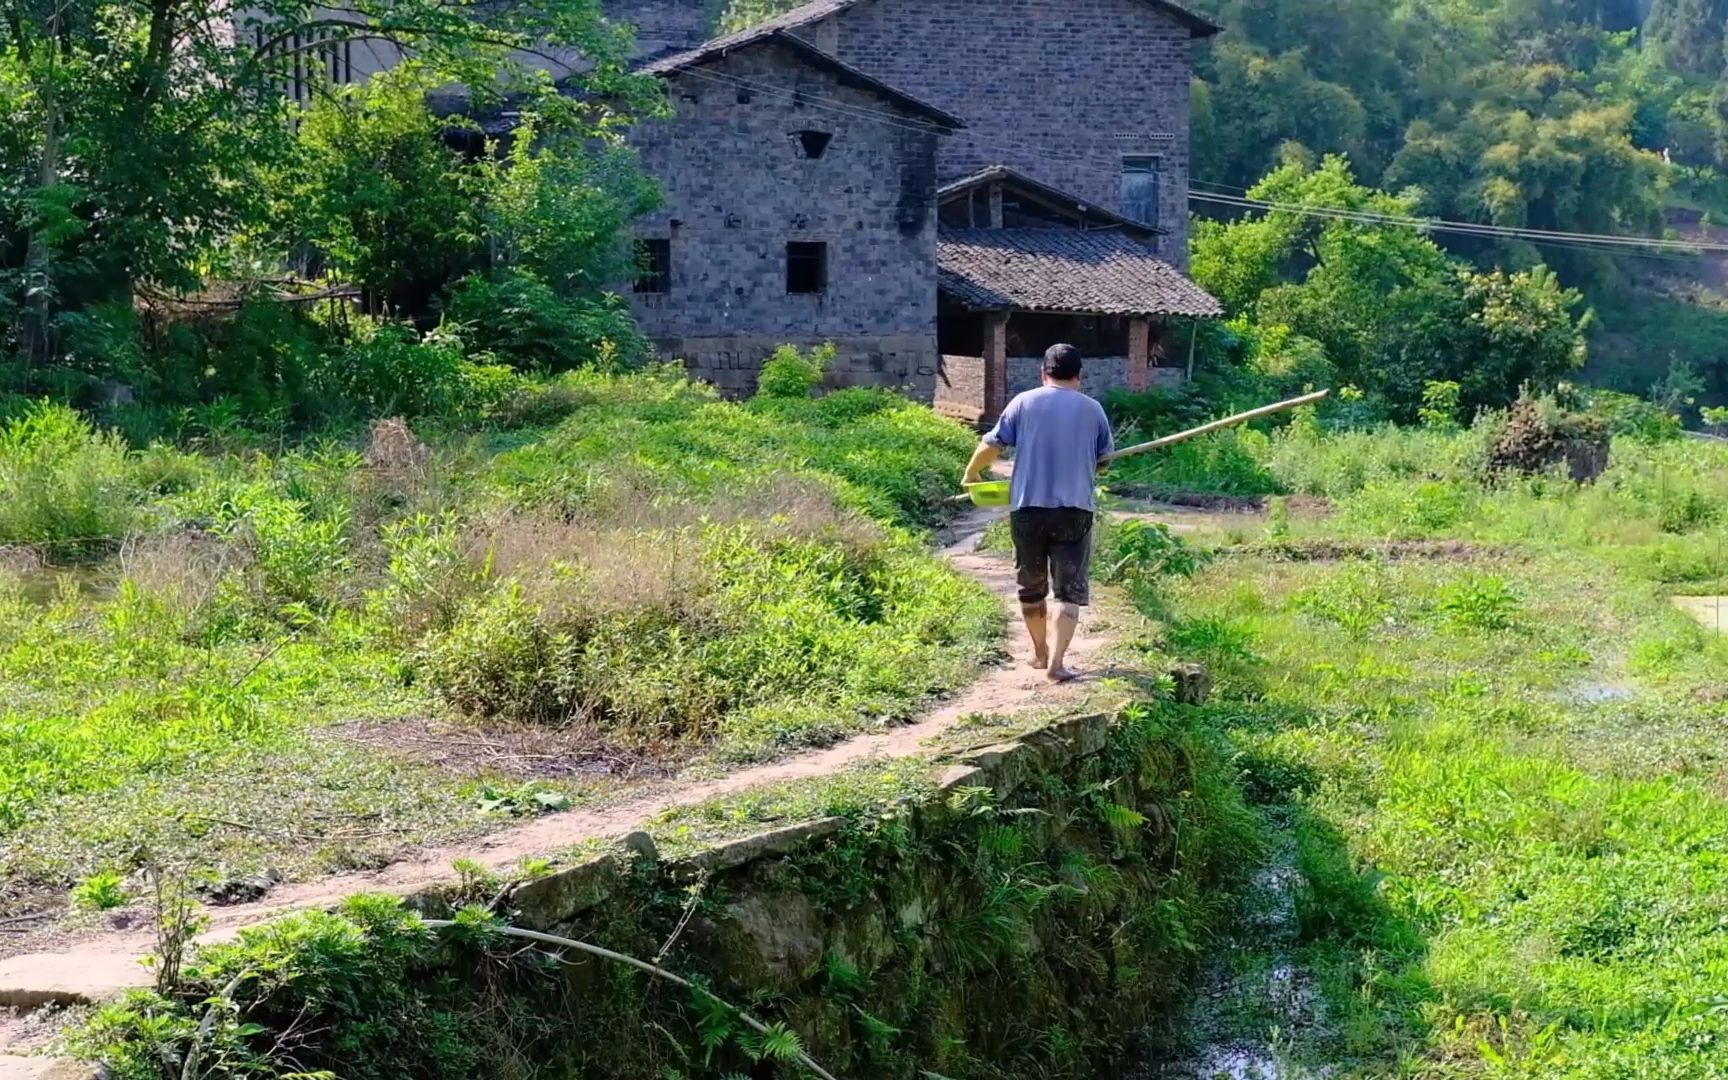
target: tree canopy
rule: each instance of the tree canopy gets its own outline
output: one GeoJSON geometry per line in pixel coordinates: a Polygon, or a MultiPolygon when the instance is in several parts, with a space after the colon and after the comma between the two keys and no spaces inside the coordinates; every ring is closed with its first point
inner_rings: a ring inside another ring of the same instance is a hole
{"type": "MultiPolygon", "coordinates": [[[[138,282],[185,289],[266,241],[321,246],[334,261],[369,267],[396,257],[380,245],[422,248],[468,227],[466,210],[424,201],[367,219],[361,204],[390,200],[389,186],[442,170],[426,114],[370,102],[366,121],[318,112],[297,135],[300,107],[291,88],[317,96],[337,89],[320,76],[346,48],[360,46],[411,59],[425,87],[465,87],[470,105],[510,99],[547,134],[607,142],[652,100],[652,82],[627,74],[630,34],[605,20],[598,0],[358,0],[337,10],[295,0],[0,0],[0,227],[0,325],[19,328],[12,349],[37,359],[54,350],[58,314],[128,297],[138,282]],[[362,155],[336,145],[354,136],[399,151],[388,174],[365,169],[362,155]],[[343,188],[350,213],[337,213],[308,194],[308,177],[343,188]]],[[[455,194],[422,183],[422,196],[448,200],[455,194]]]]}
{"type": "Polygon", "coordinates": [[[1414,420],[1430,382],[1457,382],[1462,405],[1471,411],[1509,405],[1525,386],[1546,391],[1583,362],[1585,321],[1578,292],[1564,289],[1546,267],[1523,273],[1479,272],[1451,257],[1429,238],[1408,228],[1298,212],[1294,207],[1406,215],[1414,209],[1413,199],[1368,189],[1355,181],[1344,158],[1333,156],[1314,168],[1296,161],[1277,169],[1251,190],[1254,198],[1294,208],[1245,217],[1235,222],[1198,222],[1193,245],[1193,276],[1222,299],[1236,316],[1230,325],[1239,360],[1259,375],[1294,391],[1308,384],[1341,382],[1365,390],[1387,414],[1401,420],[1414,420]]]}

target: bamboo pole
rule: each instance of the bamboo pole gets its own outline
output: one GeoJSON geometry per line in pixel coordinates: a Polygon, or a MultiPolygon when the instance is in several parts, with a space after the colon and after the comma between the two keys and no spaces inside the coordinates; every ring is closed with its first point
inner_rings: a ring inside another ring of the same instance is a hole
{"type": "MultiPolygon", "coordinates": [[[[1224,429],[1322,401],[1330,395],[1330,390],[1324,390],[1222,419],[1150,442],[1123,449],[1100,459],[1100,466],[1134,455],[1166,448],[1224,429]]],[[[948,498],[943,502],[956,505],[972,501],[969,493],[948,498]]]]}
{"type": "Polygon", "coordinates": [[[1318,392],[1235,415],[1156,440],[1117,451],[1101,459],[1100,464],[1110,463],[1123,458],[1168,447],[1224,429],[1322,401],[1330,395],[1330,389],[1318,392]]]}

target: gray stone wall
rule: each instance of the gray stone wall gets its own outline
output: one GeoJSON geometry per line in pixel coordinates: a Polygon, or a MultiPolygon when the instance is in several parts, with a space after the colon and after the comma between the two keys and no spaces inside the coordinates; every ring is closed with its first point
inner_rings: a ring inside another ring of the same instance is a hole
{"type": "Polygon", "coordinates": [[[661,181],[665,205],[636,224],[638,236],[671,239],[671,289],[664,295],[634,295],[634,307],[645,332],[669,358],[685,358],[694,372],[738,393],[752,389],[761,363],[778,343],[836,343],[841,353],[833,372],[836,383],[894,386],[929,401],[936,372],[936,238],[934,204],[937,133],[913,113],[840,82],[777,45],[746,49],[668,81],[675,117],[642,125],[632,136],[647,169],[661,181]],[[785,245],[793,240],[828,244],[828,291],[813,296],[787,293],[785,245]],[[820,159],[804,157],[791,134],[804,128],[831,132],[834,138],[820,159]]]}
{"type": "MultiPolygon", "coordinates": [[[[974,421],[982,414],[984,397],[983,360],[978,357],[943,355],[935,389],[935,404],[939,411],[963,420],[974,421]]],[[[1101,400],[1112,391],[1128,387],[1128,361],[1126,357],[1086,358],[1081,386],[1085,393],[1101,400]]],[[[1009,397],[1034,389],[1041,383],[1041,357],[1011,357],[1007,359],[1009,397]]],[[[1150,368],[1150,383],[1153,388],[1176,389],[1186,380],[1183,368],[1164,366],[1150,368]]]]}
{"type": "Polygon", "coordinates": [[[1191,32],[1143,0],[871,0],[803,32],[814,44],[834,50],[843,60],[963,118],[969,126],[939,147],[941,181],[948,182],[999,162],[1107,208],[1120,211],[1122,157],[1129,154],[1161,157],[1161,258],[1185,269],[1187,261],[1191,32]]]}
{"type": "Polygon", "coordinates": [[[603,9],[607,17],[615,21],[629,24],[636,29],[639,55],[657,55],[675,47],[687,47],[699,44],[708,38],[713,5],[706,0],[604,0],[603,9]]]}
{"type": "MultiPolygon", "coordinates": [[[[1128,388],[1128,359],[1124,357],[1097,357],[1085,359],[1082,376],[1082,388],[1087,394],[1101,399],[1112,391],[1128,388]]],[[[1008,392],[1010,397],[1038,387],[1041,383],[1042,357],[1011,357],[1007,359],[1008,377],[1008,392]]],[[[1150,385],[1155,388],[1172,388],[1180,386],[1185,379],[1184,370],[1173,367],[1152,367],[1149,372],[1150,385]]]]}

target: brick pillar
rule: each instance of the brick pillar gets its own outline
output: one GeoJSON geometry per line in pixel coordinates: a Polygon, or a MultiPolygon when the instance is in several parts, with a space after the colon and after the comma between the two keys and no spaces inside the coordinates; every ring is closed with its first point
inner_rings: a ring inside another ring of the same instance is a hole
{"type": "Polygon", "coordinates": [[[1142,317],[1134,317],[1129,322],[1129,351],[1127,373],[1127,386],[1131,392],[1144,392],[1151,386],[1150,359],[1151,330],[1149,319],[1142,317]]]}
{"type": "Polygon", "coordinates": [[[1007,369],[1006,365],[1008,312],[993,312],[985,315],[983,358],[984,423],[993,424],[1007,406],[1007,369]]]}

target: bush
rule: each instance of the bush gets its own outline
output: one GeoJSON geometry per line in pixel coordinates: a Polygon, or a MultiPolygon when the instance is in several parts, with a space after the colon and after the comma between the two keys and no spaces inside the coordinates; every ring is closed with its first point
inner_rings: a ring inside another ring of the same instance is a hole
{"type": "Polygon", "coordinates": [[[117,436],[99,431],[71,408],[42,402],[31,406],[0,428],[0,543],[42,545],[59,554],[112,544],[122,538],[137,520],[139,491],[133,480],[128,451],[117,436]]]}
{"type": "Polygon", "coordinates": [[[649,350],[623,299],[611,294],[574,300],[560,295],[538,278],[525,271],[501,271],[491,275],[472,274],[462,279],[451,291],[443,307],[444,318],[471,347],[486,351],[520,371],[558,372],[581,368],[615,371],[636,365],[649,350]]]}
{"type": "Polygon", "coordinates": [[[459,339],[447,333],[418,334],[411,328],[397,324],[378,324],[363,331],[356,342],[324,368],[319,377],[324,397],[340,403],[364,419],[404,416],[412,417],[449,414],[460,410],[465,404],[464,354],[459,339]]]}
{"type": "Polygon", "coordinates": [[[447,631],[431,636],[415,655],[417,673],[455,708],[469,715],[490,718],[545,721],[559,718],[562,711],[555,682],[555,638],[541,622],[541,613],[525,600],[519,585],[493,591],[474,602],[447,631]]]}
{"type": "Polygon", "coordinates": [[[1634,438],[1646,442],[1660,442],[1679,437],[1684,428],[1679,418],[1644,399],[1633,395],[1605,389],[1590,389],[1584,393],[1584,407],[1589,414],[1600,419],[1614,436],[1634,438]]]}
{"type": "Polygon", "coordinates": [[[802,353],[793,345],[783,345],[765,362],[759,377],[757,395],[769,398],[806,398],[820,385],[826,368],[835,359],[836,349],[833,344],[826,344],[802,353]]]}
{"type": "Polygon", "coordinates": [[[1597,417],[1565,411],[1552,399],[1535,399],[1526,397],[1519,400],[1510,411],[1489,459],[1489,469],[1496,474],[1539,475],[1564,462],[1572,479],[1581,482],[1593,481],[1607,468],[1610,436],[1606,424],[1597,417]]]}

